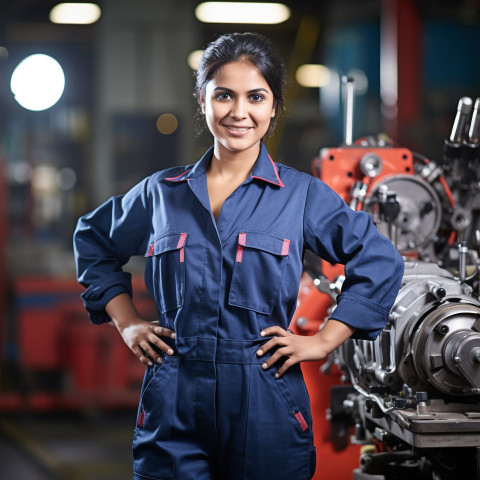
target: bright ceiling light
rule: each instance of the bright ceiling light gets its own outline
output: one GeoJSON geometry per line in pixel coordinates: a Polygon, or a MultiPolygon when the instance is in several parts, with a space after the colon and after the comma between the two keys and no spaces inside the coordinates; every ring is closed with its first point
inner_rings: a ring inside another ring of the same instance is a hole
{"type": "Polygon", "coordinates": [[[290,16],[290,10],[286,5],[279,3],[261,3],[239,2],[205,2],[199,4],[195,10],[196,18],[202,22],[207,23],[232,23],[255,24],[277,24],[286,21],[290,16]]]}
{"type": "Polygon", "coordinates": [[[49,16],[51,22],[58,24],[91,24],[96,22],[101,16],[101,10],[99,6],[93,3],[61,3],[53,7],[49,16]]]}
{"type": "Polygon", "coordinates": [[[326,66],[318,64],[306,64],[299,67],[296,72],[296,79],[299,84],[304,87],[316,88],[323,87],[329,84],[330,78],[330,70],[326,66]]]}
{"type": "Polygon", "coordinates": [[[65,84],[65,78],[63,70],[59,63],[52,57],[42,54],[36,54],[27,57],[19,63],[12,74],[10,86],[16,101],[23,107],[29,110],[35,111],[39,111],[47,109],[54,105],[60,98],[63,93],[65,84]]]}

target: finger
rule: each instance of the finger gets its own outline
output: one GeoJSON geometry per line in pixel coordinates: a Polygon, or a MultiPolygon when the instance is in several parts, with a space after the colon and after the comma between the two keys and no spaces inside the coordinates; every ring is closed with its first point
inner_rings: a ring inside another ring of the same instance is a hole
{"type": "MultiPolygon", "coordinates": [[[[153,345],[154,345],[165,353],[169,355],[173,355],[174,351],[169,345],[162,341],[159,337],[154,334],[149,334],[147,337],[149,343],[153,345]]],[[[141,346],[145,351],[145,349],[142,344],[141,346]]],[[[152,351],[154,351],[150,346],[149,346],[152,351]]]]}
{"type": "Polygon", "coordinates": [[[263,355],[278,345],[279,337],[274,337],[261,346],[257,352],[256,351],[257,356],[261,356],[263,355]]]}
{"type": "Polygon", "coordinates": [[[273,335],[280,336],[287,336],[289,333],[280,327],[278,326],[271,326],[273,327],[268,327],[262,330],[260,333],[261,336],[269,336],[273,335]]]}
{"type": "Polygon", "coordinates": [[[148,358],[143,350],[139,347],[134,347],[131,349],[133,352],[142,363],[149,366],[152,366],[153,364],[150,358],[148,358]]]}
{"type": "Polygon", "coordinates": [[[275,375],[275,378],[280,378],[289,368],[297,363],[296,359],[292,356],[288,358],[278,370],[275,375]]]}
{"type": "Polygon", "coordinates": [[[173,330],[165,328],[166,327],[155,326],[153,330],[156,335],[167,337],[174,339],[176,338],[176,334],[173,330]]]}
{"type": "Polygon", "coordinates": [[[281,337],[275,336],[268,341],[263,345],[256,352],[258,356],[262,356],[263,355],[273,348],[279,346],[286,346],[288,341],[285,337],[281,337]]]}
{"type": "Polygon", "coordinates": [[[261,357],[262,356],[271,349],[273,345],[272,345],[270,341],[268,342],[267,342],[258,349],[256,353],[257,355],[257,356],[261,357]]]}
{"type": "MultiPolygon", "coordinates": [[[[163,359],[161,355],[153,348],[152,344],[144,340],[140,344],[140,346],[146,356],[149,360],[154,360],[159,364],[163,363],[163,359]]],[[[173,350],[171,350],[167,345],[166,347],[172,352],[168,354],[173,354],[173,350]]],[[[157,338],[159,337],[154,337],[157,338]]]]}
{"type": "Polygon", "coordinates": [[[268,359],[262,364],[262,368],[265,370],[269,368],[277,362],[283,357],[285,357],[291,354],[290,349],[286,348],[280,348],[268,359]]]}

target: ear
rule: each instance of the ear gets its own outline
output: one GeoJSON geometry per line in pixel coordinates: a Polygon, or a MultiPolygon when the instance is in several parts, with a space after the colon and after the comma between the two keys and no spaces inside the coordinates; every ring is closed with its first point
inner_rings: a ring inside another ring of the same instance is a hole
{"type": "Polygon", "coordinates": [[[276,109],[274,106],[272,109],[271,118],[274,118],[276,113],[276,109]]]}
{"type": "Polygon", "coordinates": [[[200,96],[200,102],[201,112],[204,116],[205,114],[205,101],[203,92],[200,96]]]}

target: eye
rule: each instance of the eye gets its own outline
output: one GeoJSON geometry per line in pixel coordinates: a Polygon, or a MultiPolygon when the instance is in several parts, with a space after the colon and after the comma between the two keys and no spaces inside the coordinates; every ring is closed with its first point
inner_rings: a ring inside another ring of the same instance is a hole
{"type": "Polygon", "coordinates": [[[225,92],[221,92],[223,93],[219,93],[216,97],[215,96],[216,100],[222,101],[229,100],[231,97],[230,93],[225,92]]]}
{"type": "Polygon", "coordinates": [[[255,93],[250,96],[250,97],[253,102],[262,102],[260,101],[264,100],[264,96],[258,93],[255,93]]]}

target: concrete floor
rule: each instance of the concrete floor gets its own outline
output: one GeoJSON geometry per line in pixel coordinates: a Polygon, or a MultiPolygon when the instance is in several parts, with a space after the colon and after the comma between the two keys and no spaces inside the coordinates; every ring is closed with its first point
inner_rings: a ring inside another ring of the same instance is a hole
{"type": "Polygon", "coordinates": [[[0,415],[0,479],[43,480],[132,480],[131,444],[136,411],[132,412],[92,414],[57,415],[49,414],[20,415],[16,414],[0,415]]]}

